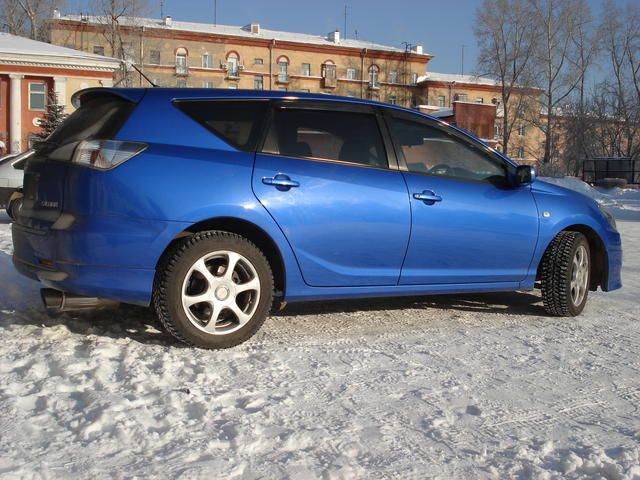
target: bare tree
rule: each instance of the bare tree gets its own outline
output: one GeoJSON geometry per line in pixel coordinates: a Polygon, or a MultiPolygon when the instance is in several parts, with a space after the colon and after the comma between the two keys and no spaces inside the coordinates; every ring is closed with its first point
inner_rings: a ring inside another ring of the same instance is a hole
{"type": "Polygon", "coordinates": [[[516,122],[523,113],[528,103],[526,91],[520,87],[529,83],[529,77],[537,36],[530,6],[526,0],[484,0],[482,6],[476,10],[475,34],[479,47],[478,70],[484,75],[494,78],[501,90],[501,144],[503,152],[508,154],[510,138],[516,122]]]}
{"type": "Polygon", "coordinates": [[[95,21],[101,25],[101,31],[108,45],[112,57],[122,60],[122,64],[120,76],[118,83],[124,86],[130,86],[131,80],[131,64],[136,62],[134,58],[134,41],[139,35],[141,31],[138,24],[139,18],[147,12],[147,0],[96,0],[92,10],[96,13],[95,21]]]}
{"type": "Polygon", "coordinates": [[[538,79],[539,85],[543,91],[541,109],[543,114],[540,118],[539,127],[544,135],[544,148],[543,163],[548,165],[557,155],[556,145],[558,116],[569,101],[569,97],[580,84],[584,84],[587,70],[591,63],[592,56],[583,40],[590,28],[593,28],[589,7],[585,0],[530,0],[534,13],[533,21],[538,24],[537,30],[540,36],[536,51],[536,63],[540,68],[538,79]],[[575,60],[580,54],[584,55],[583,59],[575,60]],[[581,47],[584,51],[580,52],[581,47]]]}
{"type": "MultiPolygon", "coordinates": [[[[569,68],[570,73],[567,77],[576,79],[575,88],[569,99],[570,103],[562,108],[562,115],[558,128],[562,133],[564,140],[560,154],[563,165],[566,169],[566,174],[578,176],[581,172],[584,159],[594,156],[596,149],[594,145],[595,126],[598,117],[595,113],[593,100],[589,98],[589,93],[587,89],[587,75],[596,62],[601,41],[601,31],[595,27],[593,20],[588,9],[581,13],[583,21],[576,23],[570,50],[572,54],[568,56],[569,68]]],[[[553,120],[557,119],[554,115],[553,120]]]]}
{"type": "Polygon", "coordinates": [[[0,19],[7,30],[11,33],[16,35],[27,36],[32,39],[41,40],[46,40],[46,21],[51,15],[55,8],[61,8],[63,4],[63,0],[0,0],[0,19]]]}
{"type": "Polygon", "coordinates": [[[605,15],[602,22],[602,28],[604,39],[604,48],[608,62],[608,70],[611,74],[599,87],[602,99],[601,109],[608,117],[612,125],[609,129],[614,127],[617,132],[615,138],[608,137],[609,142],[615,140],[613,147],[617,155],[635,158],[640,157],[640,6],[636,3],[628,3],[624,11],[610,0],[604,2],[605,15]]]}

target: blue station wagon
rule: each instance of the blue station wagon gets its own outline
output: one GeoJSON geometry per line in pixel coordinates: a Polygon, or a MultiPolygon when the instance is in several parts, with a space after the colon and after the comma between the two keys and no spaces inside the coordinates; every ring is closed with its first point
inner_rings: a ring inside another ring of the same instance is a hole
{"type": "Polygon", "coordinates": [[[271,92],[155,88],[151,89],[87,89],[73,97],[77,110],[42,144],[26,154],[23,195],[13,216],[14,264],[21,273],[41,282],[44,305],[50,313],[99,307],[115,302],[152,306],[167,330],[181,341],[204,348],[225,348],[243,342],[259,329],[273,305],[309,300],[541,289],[544,306],[550,315],[575,316],[583,310],[589,290],[621,288],[621,241],[612,216],[587,196],[537,180],[531,166],[520,166],[463,131],[415,111],[369,101],[321,95],[271,92]]]}

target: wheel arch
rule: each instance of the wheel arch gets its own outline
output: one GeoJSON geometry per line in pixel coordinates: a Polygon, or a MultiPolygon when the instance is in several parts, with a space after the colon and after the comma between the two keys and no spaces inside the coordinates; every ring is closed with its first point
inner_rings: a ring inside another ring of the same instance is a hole
{"type": "MultiPolygon", "coordinates": [[[[586,238],[589,244],[591,261],[590,280],[589,290],[593,291],[597,290],[598,286],[606,287],[608,280],[608,257],[604,242],[598,233],[590,226],[583,224],[572,224],[557,232],[549,241],[545,247],[544,252],[546,252],[556,236],[563,231],[572,231],[582,233],[586,238]]],[[[541,267],[542,261],[538,263],[536,279],[540,279],[541,267]]]]}
{"type": "Polygon", "coordinates": [[[156,270],[162,259],[175,242],[182,238],[187,237],[199,232],[210,230],[219,230],[237,234],[247,239],[256,245],[263,253],[266,257],[271,267],[274,278],[274,297],[283,297],[286,286],[286,271],[284,259],[279,247],[272,237],[263,229],[254,223],[249,221],[234,217],[215,217],[200,221],[191,225],[176,235],[163,251],[156,265],[156,270]]]}

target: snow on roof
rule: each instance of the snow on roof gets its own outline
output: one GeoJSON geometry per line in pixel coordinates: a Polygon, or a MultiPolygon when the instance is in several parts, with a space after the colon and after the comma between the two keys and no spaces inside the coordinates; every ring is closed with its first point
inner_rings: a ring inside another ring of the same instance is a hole
{"type": "Polygon", "coordinates": [[[0,32],[0,55],[5,56],[15,56],[26,57],[30,56],[47,57],[55,57],[58,59],[93,61],[101,64],[105,62],[119,65],[119,61],[111,58],[54,45],[17,36],[7,33],[0,32]]]}
{"type": "MultiPolygon", "coordinates": [[[[219,25],[171,20],[168,25],[163,19],[158,19],[134,17],[121,17],[119,21],[120,25],[193,32],[268,40],[285,41],[315,45],[338,46],[357,49],[365,49],[378,50],[399,53],[405,53],[404,49],[363,40],[349,39],[342,39],[337,43],[331,40],[328,35],[315,35],[271,30],[260,27],[259,33],[252,33],[250,26],[239,26],[219,25]]],[[[69,14],[61,16],[59,20],[84,21],[91,24],[107,24],[104,16],[90,16],[69,14]]],[[[430,57],[427,53],[418,54],[412,50],[412,54],[430,57]]]]}
{"type": "Polygon", "coordinates": [[[498,85],[497,81],[491,78],[472,75],[465,75],[444,73],[432,72],[427,72],[425,75],[418,78],[418,83],[426,81],[436,81],[450,83],[463,83],[479,85],[487,85],[494,86],[498,85]]]}

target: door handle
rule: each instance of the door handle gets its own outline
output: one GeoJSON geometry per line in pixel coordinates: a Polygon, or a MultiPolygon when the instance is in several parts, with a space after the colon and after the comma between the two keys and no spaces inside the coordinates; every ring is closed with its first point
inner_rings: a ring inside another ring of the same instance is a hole
{"type": "Polygon", "coordinates": [[[278,174],[273,177],[262,177],[262,184],[268,185],[275,186],[283,190],[287,190],[293,187],[299,187],[300,183],[294,180],[292,180],[286,175],[282,174],[278,174]]]}
{"type": "Polygon", "coordinates": [[[416,200],[422,201],[429,205],[433,205],[436,202],[442,201],[442,197],[438,195],[434,192],[430,190],[425,190],[420,193],[414,193],[413,196],[416,200]]]}

